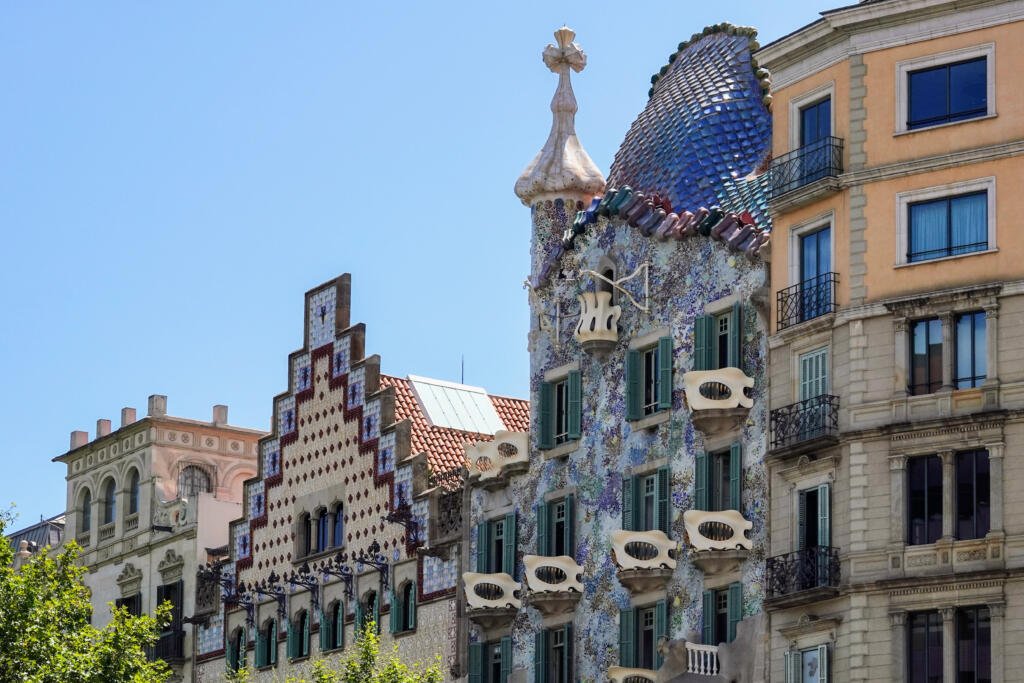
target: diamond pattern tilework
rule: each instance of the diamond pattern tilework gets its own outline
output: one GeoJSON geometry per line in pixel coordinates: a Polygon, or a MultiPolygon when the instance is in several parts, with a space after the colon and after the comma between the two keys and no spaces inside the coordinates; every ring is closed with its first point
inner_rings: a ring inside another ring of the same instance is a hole
{"type": "Polygon", "coordinates": [[[630,186],[649,194],[657,192],[668,199],[677,211],[716,204],[717,191],[722,182],[747,176],[762,163],[770,150],[771,116],[762,102],[762,90],[752,67],[749,37],[713,32],[679,52],[665,75],[658,80],[647,106],[632,125],[615,157],[608,179],[608,187],[630,186]]]}

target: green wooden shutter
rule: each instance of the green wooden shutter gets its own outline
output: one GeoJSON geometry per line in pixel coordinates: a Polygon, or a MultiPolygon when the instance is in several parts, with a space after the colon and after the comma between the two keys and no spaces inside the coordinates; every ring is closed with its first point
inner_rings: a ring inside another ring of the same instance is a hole
{"type": "Polygon", "coordinates": [[[330,625],[325,615],[323,608],[319,609],[319,643],[320,651],[324,652],[330,649],[330,625]]]}
{"type": "Polygon", "coordinates": [[[742,493],[741,489],[742,473],[742,448],[740,442],[734,442],[730,446],[729,481],[729,492],[731,509],[742,511],[742,493]]]}
{"type": "Polygon", "coordinates": [[[570,371],[568,375],[567,387],[568,393],[567,437],[570,441],[580,439],[581,433],[582,405],[582,390],[581,373],[578,371],[570,371]]]}
{"type": "Polygon", "coordinates": [[[823,484],[818,487],[818,531],[817,535],[818,545],[825,547],[830,546],[830,489],[828,484],[823,484]]]}
{"type": "Polygon", "coordinates": [[[806,491],[800,491],[798,497],[798,522],[797,526],[798,530],[797,546],[797,550],[801,550],[805,547],[807,506],[806,499],[806,491]]]}
{"type": "Polygon", "coordinates": [[[554,387],[552,383],[546,382],[542,382],[540,387],[539,430],[539,449],[549,449],[553,447],[554,443],[554,387]]]}
{"type": "Polygon", "coordinates": [[[828,647],[826,643],[818,646],[819,676],[818,683],[827,683],[829,672],[828,647]]]}
{"type": "Polygon", "coordinates": [[[310,652],[310,630],[311,618],[309,612],[307,612],[304,621],[304,626],[302,636],[302,656],[308,656],[310,652]]]}
{"type": "Polygon", "coordinates": [[[534,667],[535,676],[534,677],[535,683],[560,683],[558,682],[549,682],[548,647],[548,643],[549,633],[545,628],[536,633],[535,638],[534,667]]]}
{"type": "Polygon", "coordinates": [[[501,664],[500,683],[507,683],[509,677],[511,672],[512,656],[512,640],[510,636],[505,636],[500,640],[501,664]]]}
{"type": "Polygon", "coordinates": [[[288,659],[295,658],[295,647],[294,626],[292,620],[289,618],[287,626],[286,655],[287,654],[288,659]]]}
{"type": "Polygon", "coordinates": [[[619,656],[619,665],[625,667],[631,667],[635,666],[635,652],[634,645],[635,623],[635,612],[631,609],[620,611],[620,619],[619,624],[620,628],[619,643],[620,647],[619,656]]]}
{"type": "Polygon", "coordinates": [[[516,515],[514,511],[506,515],[504,519],[504,543],[503,547],[504,555],[502,559],[502,571],[513,577],[513,579],[517,578],[517,548],[516,515]]]}
{"type": "Polygon", "coordinates": [[[693,363],[695,370],[709,370],[714,369],[714,355],[715,351],[714,338],[715,318],[709,315],[702,315],[695,318],[694,331],[695,338],[693,363]]]}
{"type": "Polygon", "coordinates": [[[670,525],[671,521],[670,516],[671,510],[670,506],[669,485],[670,478],[668,467],[662,467],[657,470],[656,483],[656,514],[655,527],[665,533],[669,533],[670,525]]]}
{"type": "Polygon", "coordinates": [[[658,345],[658,371],[657,390],[658,410],[670,410],[672,406],[673,382],[673,341],[671,336],[659,338],[658,345]]]}
{"type": "Polygon", "coordinates": [[[396,635],[401,629],[401,604],[397,597],[396,591],[392,587],[389,591],[390,605],[391,606],[389,618],[389,632],[396,635]]]}
{"type": "Polygon", "coordinates": [[[261,629],[256,629],[255,646],[255,651],[254,662],[256,667],[258,668],[266,666],[267,662],[265,660],[264,637],[261,629]]]}
{"type": "Polygon", "coordinates": [[[550,551],[550,545],[548,525],[549,525],[549,507],[547,503],[543,502],[535,506],[536,520],[537,520],[536,529],[536,551],[539,556],[547,556],[550,551]]]}
{"type": "Polygon", "coordinates": [[[565,546],[566,554],[575,559],[576,550],[575,541],[575,515],[574,494],[568,494],[565,498],[564,502],[565,506],[565,546]]]}
{"type": "Polygon", "coordinates": [[[634,506],[636,502],[634,498],[634,477],[624,477],[622,484],[622,530],[635,530],[634,523],[634,506]]]}
{"type": "Polygon", "coordinates": [[[488,522],[482,522],[477,525],[476,571],[479,573],[490,573],[489,552],[489,535],[490,527],[488,522]]]}
{"type": "Polygon", "coordinates": [[[226,647],[226,656],[225,661],[227,672],[233,672],[237,670],[237,653],[234,644],[229,637],[226,647]]]}
{"type": "Polygon", "coordinates": [[[701,511],[709,511],[708,482],[709,484],[708,469],[709,459],[707,453],[703,451],[698,451],[695,455],[694,488],[694,509],[701,511]]]}
{"type": "Polygon", "coordinates": [[[278,624],[275,618],[271,623],[271,631],[269,653],[269,665],[276,665],[277,661],[278,635],[278,624]]]}
{"type": "Polygon", "coordinates": [[[572,622],[568,622],[563,627],[563,664],[562,669],[565,681],[555,682],[552,683],[571,683],[573,680],[573,672],[574,656],[572,632],[572,622]]]}
{"type": "Polygon", "coordinates": [[[627,351],[626,360],[626,407],[628,420],[640,420],[643,416],[643,384],[642,355],[639,350],[632,349],[627,351]]]}
{"type": "Polygon", "coordinates": [[[727,603],[728,619],[728,642],[732,642],[735,638],[737,625],[743,618],[743,602],[742,589],[743,587],[741,582],[734,582],[728,586],[728,599],[727,603]]]}
{"type": "Polygon", "coordinates": [[[374,629],[376,634],[380,634],[381,630],[380,607],[382,596],[377,594],[374,601],[372,618],[375,625],[374,629]]]}
{"type": "Polygon", "coordinates": [[[728,367],[734,367],[742,369],[742,305],[737,301],[733,306],[730,314],[728,336],[728,367]]]}
{"type": "Polygon", "coordinates": [[[363,606],[361,600],[357,600],[355,606],[354,633],[356,640],[362,637],[365,625],[364,622],[365,618],[363,606]]]}
{"type": "Polygon", "coordinates": [[[655,631],[654,635],[655,651],[655,669],[660,669],[663,662],[663,657],[660,651],[659,645],[662,638],[666,638],[668,633],[667,612],[667,600],[659,600],[655,606],[655,631]]]}
{"type": "Polygon", "coordinates": [[[468,683],[482,683],[484,651],[484,644],[480,643],[470,643],[469,648],[469,659],[468,683]]]}
{"type": "Polygon", "coordinates": [[[716,638],[716,634],[714,633],[715,597],[714,591],[710,590],[704,590],[702,594],[702,642],[706,645],[717,645],[716,638]]]}
{"type": "Polygon", "coordinates": [[[408,628],[413,630],[416,629],[417,621],[418,588],[418,586],[414,583],[413,583],[410,595],[409,613],[407,616],[407,622],[408,628]]]}

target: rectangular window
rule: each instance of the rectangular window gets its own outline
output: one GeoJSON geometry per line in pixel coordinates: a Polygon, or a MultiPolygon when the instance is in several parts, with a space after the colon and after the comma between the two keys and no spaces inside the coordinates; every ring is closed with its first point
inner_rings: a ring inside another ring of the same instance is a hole
{"type": "Polygon", "coordinates": [[[556,629],[550,633],[551,642],[549,658],[550,673],[548,679],[550,683],[569,683],[568,678],[568,673],[564,668],[564,664],[566,660],[566,655],[567,643],[565,637],[565,632],[561,629],[556,629]]]}
{"type": "Polygon", "coordinates": [[[955,327],[955,357],[956,361],[955,378],[955,386],[959,389],[978,387],[983,383],[986,377],[986,319],[984,311],[977,311],[956,316],[955,327]]]}
{"type": "Polygon", "coordinates": [[[919,395],[933,393],[942,387],[942,324],[938,318],[916,321],[912,323],[910,336],[911,380],[908,390],[911,395],[919,395]]]}
{"type": "Polygon", "coordinates": [[[505,526],[503,518],[490,522],[490,533],[491,539],[489,557],[490,573],[498,573],[503,571],[503,558],[505,553],[504,538],[505,526]]]}
{"type": "Polygon", "coordinates": [[[957,683],[991,683],[991,622],[988,607],[971,607],[958,609],[956,615],[957,663],[957,683]]]}
{"type": "Polygon", "coordinates": [[[720,511],[738,509],[738,501],[733,501],[730,496],[731,482],[731,453],[733,448],[719,452],[709,454],[709,462],[711,473],[710,507],[711,511],[720,511]]]}
{"type": "Polygon", "coordinates": [[[648,475],[624,477],[622,489],[622,528],[626,530],[639,531],[660,530],[669,534],[671,512],[669,491],[670,475],[668,467],[663,467],[648,475]]]}
{"type": "Polygon", "coordinates": [[[825,683],[828,679],[829,670],[828,659],[828,645],[820,645],[813,648],[786,652],[786,683],[825,683]]]}
{"type": "Polygon", "coordinates": [[[628,349],[626,361],[626,404],[628,420],[638,420],[661,411],[670,409],[672,404],[672,390],[673,374],[672,365],[673,343],[671,337],[666,336],[659,339],[656,345],[646,348],[628,349]]]}
{"type": "Polygon", "coordinates": [[[715,358],[716,362],[715,369],[729,367],[730,327],[730,317],[729,313],[716,316],[715,321],[715,358]]]}
{"type": "Polygon", "coordinates": [[[564,498],[557,500],[539,503],[535,508],[537,519],[537,551],[538,555],[555,557],[566,555],[575,556],[574,527],[574,497],[571,493],[564,498]]]}
{"type": "Polygon", "coordinates": [[[987,57],[981,57],[912,71],[907,74],[908,101],[907,118],[907,129],[913,129],[953,122],[984,116],[988,113],[988,80],[987,57]]]}
{"type": "Polygon", "coordinates": [[[539,418],[539,448],[546,449],[580,438],[582,398],[581,375],[579,371],[570,371],[566,377],[553,381],[542,382],[539,394],[540,403],[539,418]]]}
{"type": "Polygon", "coordinates": [[[714,315],[701,315],[696,318],[694,328],[694,370],[711,370],[729,367],[742,368],[742,307],[737,301],[729,311],[714,315]]]}
{"type": "Polygon", "coordinates": [[[650,348],[642,351],[643,377],[643,415],[650,415],[658,411],[658,406],[657,383],[659,373],[658,370],[658,354],[656,348],[650,348]]]}
{"type": "Polygon", "coordinates": [[[549,504],[550,515],[551,519],[551,532],[550,551],[552,556],[560,556],[568,554],[567,534],[567,528],[568,522],[566,500],[561,500],[549,504]]]}
{"type": "Polygon", "coordinates": [[[507,683],[511,669],[511,637],[504,637],[499,641],[484,643],[469,643],[468,679],[469,683],[507,683]]]}
{"type": "Polygon", "coordinates": [[[656,519],[657,497],[656,475],[650,475],[641,478],[641,504],[640,509],[641,513],[639,523],[640,523],[639,530],[652,530],[657,529],[656,519]]]}
{"type": "Polygon", "coordinates": [[[988,452],[983,450],[956,453],[956,511],[957,539],[972,539],[983,538],[990,530],[990,473],[988,452]]]}
{"type": "Polygon", "coordinates": [[[572,683],[573,657],[573,649],[572,626],[571,622],[558,627],[550,629],[544,629],[536,633],[534,655],[534,677],[535,683],[572,683]]]}
{"type": "Polygon", "coordinates": [[[637,638],[637,667],[644,669],[655,669],[656,644],[655,637],[655,609],[651,607],[637,610],[637,625],[638,629],[637,638]]]}
{"type": "Polygon", "coordinates": [[[141,605],[141,594],[136,594],[132,596],[120,598],[115,601],[115,607],[124,607],[127,609],[128,613],[134,616],[139,616],[142,614],[141,605]]]}
{"type": "Polygon", "coordinates": [[[937,611],[910,613],[907,618],[907,682],[912,683],[943,683],[943,628],[941,616],[937,611]]]}
{"type": "Polygon", "coordinates": [[[483,683],[503,683],[502,649],[500,642],[489,643],[485,646],[486,660],[486,669],[483,683]]]}
{"type": "Polygon", "coordinates": [[[917,202],[908,204],[908,223],[909,229],[907,262],[911,263],[959,255],[988,249],[988,200],[987,191],[983,191],[917,202]]]}
{"type": "Polygon", "coordinates": [[[554,384],[555,405],[554,408],[555,413],[554,432],[554,443],[557,444],[565,443],[568,439],[568,430],[569,400],[568,384],[567,379],[554,384]]]}
{"type": "Polygon", "coordinates": [[[913,545],[930,544],[936,542],[942,536],[942,464],[939,456],[932,455],[907,459],[908,501],[908,521],[909,527],[908,544],[913,545]]]}
{"type": "Polygon", "coordinates": [[[743,610],[742,583],[736,582],[724,588],[703,591],[702,600],[702,638],[704,644],[717,644],[723,642],[732,642],[736,634],[736,626],[742,619],[743,610]]]}
{"type": "Polygon", "coordinates": [[[828,276],[831,271],[831,226],[827,225],[812,232],[802,234],[799,238],[800,298],[800,321],[810,320],[832,311],[833,282],[828,276]]]}

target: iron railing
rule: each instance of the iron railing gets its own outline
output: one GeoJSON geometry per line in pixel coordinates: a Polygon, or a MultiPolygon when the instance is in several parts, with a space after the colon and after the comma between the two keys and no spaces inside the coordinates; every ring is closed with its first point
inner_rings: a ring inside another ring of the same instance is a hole
{"type": "Polygon", "coordinates": [[[184,638],[185,634],[183,630],[173,630],[173,631],[162,633],[156,643],[151,649],[151,659],[157,659],[167,661],[179,660],[184,658],[184,638]]]}
{"type": "Polygon", "coordinates": [[[836,287],[839,275],[833,271],[806,280],[798,284],[779,291],[777,295],[777,330],[782,330],[799,323],[807,321],[832,312],[836,309],[836,287]]]}
{"type": "Polygon", "coordinates": [[[838,435],[838,419],[839,397],[823,394],[773,410],[770,415],[770,424],[772,439],[771,446],[773,450],[783,448],[814,439],[838,435]]]}
{"type": "Polygon", "coordinates": [[[840,580],[840,565],[838,549],[830,546],[813,546],[779,556],[771,557],[766,560],[766,569],[767,599],[778,598],[817,588],[837,588],[840,580]]]}
{"type": "Polygon", "coordinates": [[[771,197],[777,198],[789,192],[826,177],[835,177],[843,172],[842,162],[844,142],[842,138],[832,137],[825,137],[773,160],[771,167],[771,197]]]}

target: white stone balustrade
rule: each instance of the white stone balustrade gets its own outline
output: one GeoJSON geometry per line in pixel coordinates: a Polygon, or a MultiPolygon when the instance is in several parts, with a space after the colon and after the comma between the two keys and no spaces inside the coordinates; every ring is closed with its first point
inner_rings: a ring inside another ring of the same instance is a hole
{"type": "Polygon", "coordinates": [[[511,469],[526,469],[529,464],[529,433],[498,430],[491,441],[470,443],[466,444],[465,451],[471,477],[477,477],[481,483],[496,479],[511,469]]]}
{"type": "Polygon", "coordinates": [[[684,513],[683,518],[686,531],[689,537],[690,546],[698,551],[713,550],[751,549],[752,543],[745,533],[752,528],[752,522],[745,520],[737,510],[713,511],[688,510],[684,513]],[[730,529],[731,533],[726,539],[725,533],[714,534],[722,538],[710,537],[701,532],[701,525],[712,524],[715,530],[723,532],[730,529]]]}
{"type": "Polygon", "coordinates": [[[657,674],[654,670],[614,666],[608,669],[607,674],[609,683],[657,683],[657,674]]]}
{"type": "Polygon", "coordinates": [[[611,537],[613,550],[618,567],[623,570],[668,568],[674,570],[677,565],[676,560],[671,557],[670,552],[675,549],[676,545],[665,533],[659,530],[649,531],[635,531],[619,530],[612,533],[611,537]]]}
{"type": "Polygon", "coordinates": [[[749,409],[753,406],[753,399],[747,396],[743,390],[754,387],[754,379],[747,376],[739,368],[730,367],[713,370],[686,372],[683,377],[686,400],[691,410],[730,409],[741,407],[749,409]],[[710,398],[700,393],[701,386],[711,384],[714,390],[708,393],[719,393],[723,385],[728,391],[728,395],[721,398],[710,398]]]}
{"type": "Polygon", "coordinates": [[[521,608],[521,601],[515,594],[522,589],[521,584],[517,582],[507,573],[493,573],[489,574],[473,572],[464,572],[463,577],[467,602],[471,609],[501,609],[510,608],[517,609],[521,608]]]}
{"type": "Polygon", "coordinates": [[[574,335],[576,340],[584,344],[591,342],[616,343],[618,339],[617,323],[621,315],[621,306],[611,304],[611,291],[583,292],[578,297],[581,306],[580,319],[576,327],[574,335]]]}
{"type": "Polygon", "coordinates": [[[523,558],[526,571],[525,579],[528,589],[533,593],[583,591],[583,587],[580,579],[583,570],[572,557],[566,556],[551,557],[532,555],[528,555],[523,558]],[[546,579],[560,575],[561,579],[555,583],[546,579]]]}
{"type": "Polygon", "coordinates": [[[687,673],[711,676],[717,676],[719,672],[718,650],[718,646],[714,645],[708,645],[686,642],[687,668],[687,673]]]}

